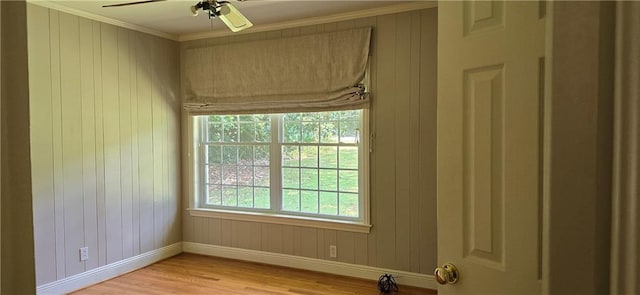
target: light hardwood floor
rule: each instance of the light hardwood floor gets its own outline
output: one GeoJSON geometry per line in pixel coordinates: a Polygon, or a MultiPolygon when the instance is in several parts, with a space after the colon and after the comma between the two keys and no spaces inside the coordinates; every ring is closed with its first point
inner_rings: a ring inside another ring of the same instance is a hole
{"type": "MultiPolygon", "coordinates": [[[[73,294],[83,295],[98,294],[233,294],[241,295],[270,294],[276,295],[285,294],[311,295],[324,294],[379,294],[375,281],[365,280],[308,271],[227,259],[184,253],[141,269],[79,291],[73,294]]],[[[437,291],[405,286],[399,286],[399,292],[394,294],[436,294],[437,291]]]]}

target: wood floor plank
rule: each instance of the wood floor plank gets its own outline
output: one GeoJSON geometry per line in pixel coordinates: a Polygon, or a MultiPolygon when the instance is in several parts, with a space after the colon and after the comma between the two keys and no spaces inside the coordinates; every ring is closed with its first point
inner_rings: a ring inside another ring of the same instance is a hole
{"type": "MultiPolygon", "coordinates": [[[[275,266],[192,254],[184,253],[179,255],[113,279],[78,291],[72,294],[83,295],[112,294],[187,294],[191,295],[206,294],[247,295],[343,295],[366,294],[379,294],[374,281],[275,266]]],[[[406,286],[399,286],[399,292],[394,294],[408,295],[425,294],[435,295],[437,291],[406,286]]]]}

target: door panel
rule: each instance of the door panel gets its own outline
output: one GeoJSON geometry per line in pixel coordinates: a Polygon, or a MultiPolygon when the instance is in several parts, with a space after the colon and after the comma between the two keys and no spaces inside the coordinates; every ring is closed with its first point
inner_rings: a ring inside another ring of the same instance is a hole
{"type": "Polygon", "coordinates": [[[538,224],[539,188],[538,175],[539,97],[539,60],[544,55],[544,19],[539,19],[539,2],[440,2],[438,10],[438,186],[438,264],[450,262],[456,265],[460,273],[458,283],[439,287],[440,294],[477,294],[516,293],[540,294],[540,285],[538,278],[538,224]]]}
{"type": "Polygon", "coordinates": [[[503,65],[496,65],[468,70],[464,71],[463,108],[463,166],[463,251],[463,255],[468,259],[485,266],[504,271],[504,225],[502,216],[504,215],[504,195],[502,190],[504,175],[501,168],[504,164],[502,148],[504,122],[503,118],[504,110],[503,65]]]}

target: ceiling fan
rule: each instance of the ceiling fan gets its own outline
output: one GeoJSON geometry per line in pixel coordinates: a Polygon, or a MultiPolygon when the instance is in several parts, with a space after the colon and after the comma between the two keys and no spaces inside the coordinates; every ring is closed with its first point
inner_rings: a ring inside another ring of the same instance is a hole
{"type": "MultiPolygon", "coordinates": [[[[228,1],[208,0],[202,0],[191,6],[190,9],[193,16],[197,16],[200,9],[207,14],[210,20],[217,17],[220,18],[233,32],[237,32],[252,27],[253,25],[239,10],[228,1]]],[[[104,5],[101,7],[118,7],[165,1],[168,0],[144,0],[138,1],[108,5],[104,5]]],[[[237,0],[243,2],[247,0],[237,0]]]]}

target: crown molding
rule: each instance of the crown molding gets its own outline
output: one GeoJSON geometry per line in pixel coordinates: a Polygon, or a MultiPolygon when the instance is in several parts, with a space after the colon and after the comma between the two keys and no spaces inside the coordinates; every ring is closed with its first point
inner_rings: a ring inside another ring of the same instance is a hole
{"type": "Polygon", "coordinates": [[[27,0],[28,3],[63,12],[108,24],[129,29],[175,41],[179,41],[179,37],[175,35],[170,34],[138,25],[95,14],[80,10],[56,3],[52,0],[27,0]]]}
{"type": "Polygon", "coordinates": [[[287,21],[264,25],[255,25],[251,28],[240,32],[234,33],[230,31],[220,31],[197,33],[183,34],[178,36],[178,42],[227,36],[286,29],[290,28],[343,21],[353,19],[369,17],[410,11],[437,7],[437,1],[417,1],[415,2],[405,3],[394,5],[375,8],[336,14],[327,16],[321,16],[298,20],[287,21]]]}

